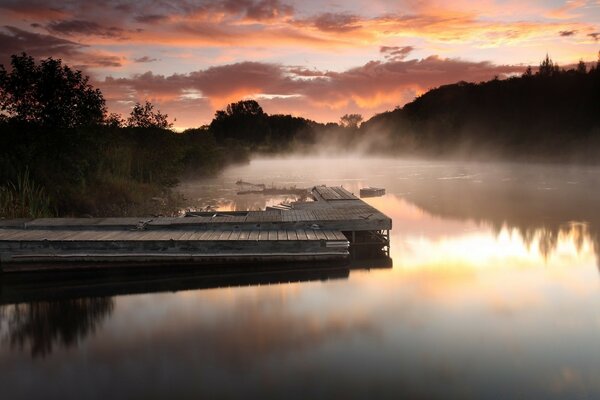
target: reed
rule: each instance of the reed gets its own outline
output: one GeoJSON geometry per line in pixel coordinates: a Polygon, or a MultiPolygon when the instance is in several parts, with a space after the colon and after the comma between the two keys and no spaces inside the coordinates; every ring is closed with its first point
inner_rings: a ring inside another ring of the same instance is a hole
{"type": "Polygon", "coordinates": [[[24,169],[26,170],[18,175],[15,182],[11,181],[0,187],[0,217],[11,218],[35,218],[55,216],[51,199],[46,193],[44,188],[34,182],[31,177],[28,169],[24,169]]]}

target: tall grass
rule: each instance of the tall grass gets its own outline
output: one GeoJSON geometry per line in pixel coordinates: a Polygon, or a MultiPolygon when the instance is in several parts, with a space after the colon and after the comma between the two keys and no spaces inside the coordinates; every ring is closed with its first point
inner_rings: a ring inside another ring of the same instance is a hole
{"type": "Polygon", "coordinates": [[[31,177],[28,168],[22,173],[18,174],[15,182],[10,181],[0,187],[0,217],[11,218],[21,218],[28,217],[32,218],[49,217],[55,215],[50,197],[46,194],[44,189],[33,181],[31,177]]]}

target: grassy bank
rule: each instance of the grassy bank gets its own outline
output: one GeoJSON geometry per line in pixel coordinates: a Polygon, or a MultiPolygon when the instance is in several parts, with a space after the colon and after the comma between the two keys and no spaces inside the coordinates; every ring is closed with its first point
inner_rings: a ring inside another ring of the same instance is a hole
{"type": "Polygon", "coordinates": [[[218,145],[210,133],[205,131],[192,131],[177,133],[167,129],[155,128],[129,128],[100,126],[65,129],[44,129],[27,124],[4,123],[0,125],[0,169],[0,217],[10,218],[54,216],[126,216],[169,215],[181,207],[183,198],[172,190],[182,175],[204,176],[216,173],[230,163],[247,161],[247,155],[243,147],[218,145]]]}

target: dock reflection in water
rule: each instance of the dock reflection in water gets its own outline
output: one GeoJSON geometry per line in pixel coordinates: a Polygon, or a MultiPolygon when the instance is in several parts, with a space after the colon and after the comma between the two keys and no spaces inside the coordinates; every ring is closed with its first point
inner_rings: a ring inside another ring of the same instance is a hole
{"type": "MultiPolygon", "coordinates": [[[[387,195],[367,201],[393,219],[391,245],[392,268],[315,271],[317,275],[306,279],[282,276],[264,281],[207,284],[185,278],[168,283],[129,282],[122,288],[111,283],[110,293],[73,283],[66,298],[81,298],[82,289],[88,296],[113,299],[111,309],[69,347],[55,345],[41,362],[8,341],[0,343],[0,383],[9,398],[45,397],[78,398],[83,390],[89,398],[205,397],[338,398],[599,398],[600,348],[596,345],[600,330],[600,278],[598,274],[598,234],[600,227],[600,169],[590,168],[385,160],[329,161],[266,160],[230,169],[217,179],[186,183],[184,191],[219,199],[229,209],[241,209],[234,194],[228,197],[238,179],[307,187],[314,184],[342,185],[355,193],[363,186],[385,187],[387,195]]],[[[2,286],[5,301],[38,302],[41,298],[25,297],[23,289],[8,283],[2,286]]],[[[251,207],[263,204],[253,200],[251,207]]]]}
{"type": "Polygon", "coordinates": [[[382,252],[378,258],[366,260],[353,260],[349,265],[341,267],[294,265],[262,267],[243,266],[238,268],[218,266],[211,270],[207,267],[195,271],[188,268],[182,268],[175,272],[170,268],[158,268],[142,273],[134,270],[117,272],[96,271],[89,273],[49,273],[17,274],[5,276],[0,279],[0,324],[1,340],[15,350],[29,351],[32,357],[43,357],[49,355],[55,347],[67,348],[78,344],[89,335],[93,335],[102,322],[110,317],[115,305],[114,296],[250,286],[270,285],[338,279],[348,279],[352,269],[392,268],[392,260],[382,252]]]}

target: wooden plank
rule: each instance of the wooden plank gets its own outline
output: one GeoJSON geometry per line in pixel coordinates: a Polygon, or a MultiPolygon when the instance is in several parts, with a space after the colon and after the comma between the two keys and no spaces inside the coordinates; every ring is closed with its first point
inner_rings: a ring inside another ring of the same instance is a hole
{"type": "Polygon", "coordinates": [[[261,241],[269,240],[269,231],[267,230],[260,230],[259,232],[259,236],[258,240],[261,241]]]}
{"type": "Polygon", "coordinates": [[[322,230],[316,230],[314,231],[317,237],[317,239],[322,240],[326,240],[327,238],[323,232],[322,230]]]}
{"type": "Polygon", "coordinates": [[[315,232],[315,230],[309,229],[305,230],[305,231],[308,240],[318,240],[318,238],[315,232]]]}
{"type": "Polygon", "coordinates": [[[223,232],[224,231],[216,229],[212,231],[210,235],[209,235],[207,240],[213,241],[218,239],[223,232]]]}
{"type": "Polygon", "coordinates": [[[268,233],[268,240],[277,240],[278,235],[277,234],[277,230],[269,230],[268,233]]]}
{"type": "Polygon", "coordinates": [[[224,230],[218,238],[218,240],[228,240],[231,235],[232,235],[233,231],[229,230],[224,230]]]}
{"type": "Polygon", "coordinates": [[[252,230],[254,231],[250,231],[248,238],[250,240],[259,240],[260,231],[258,230],[252,230]]]}
{"type": "Polygon", "coordinates": [[[287,239],[290,240],[298,240],[298,238],[297,234],[295,230],[287,230],[287,239]]]}
{"type": "Polygon", "coordinates": [[[338,240],[347,240],[346,236],[340,231],[333,231],[335,235],[337,241],[338,240]]]}
{"type": "Polygon", "coordinates": [[[26,231],[20,229],[18,230],[6,230],[0,231],[0,240],[3,241],[12,240],[18,237],[26,231]]]}
{"type": "Polygon", "coordinates": [[[248,240],[250,235],[250,231],[246,230],[242,230],[241,232],[240,230],[239,240],[248,240]]]}
{"type": "Polygon", "coordinates": [[[191,230],[183,233],[179,239],[179,240],[186,241],[190,240],[190,238],[198,231],[193,230],[191,230]]]}
{"type": "Polygon", "coordinates": [[[286,230],[282,229],[277,231],[277,240],[281,241],[284,240],[288,240],[288,238],[286,230]]]}
{"type": "Polygon", "coordinates": [[[296,232],[298,239],[299,240],[308,240],[308,238],[306,234],[306,231],[302,229],[297,229],[296,232]]]}

